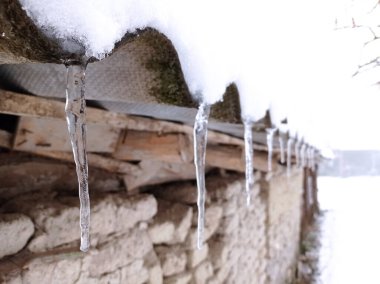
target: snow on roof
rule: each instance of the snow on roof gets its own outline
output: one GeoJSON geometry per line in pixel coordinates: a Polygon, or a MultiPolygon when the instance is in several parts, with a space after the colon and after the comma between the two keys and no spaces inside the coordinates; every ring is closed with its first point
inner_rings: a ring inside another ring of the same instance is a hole
{"type": "Polygon", "coordinates": [[[315,1],[295,0],[283,1],[279,0],[265,1],[229,0],[71,0],[20,0],[22,6],[37,25],[49,34],[60,39],[78,42],[85,46],[88,54],[100,58],[111,52],[115,44],[126,34],[148,27],[154,28],[166,35],[172,42],[177,51],[185,79],[192,94],[200,100],[211,104],[221,100],[227,86],[235,81],[241,98],[242,114],[255,120],[261,118],[268,108],[275,124],[279,125],[281,120],[287,117],[291,134],[303,138],[315,146],[324,145],[327,135],[320,135],[324,131],[331,134],[337,125],[332,122],[336,112],[336,105],[353,92],[348,79],[354,73],[364,38],[368,40],[368,32],[347,33],[345,29],[333,32],[337,24],[343,26],[352,25],[352,17],[356,17],[360,23],[371,25],[377,22],[378,17],[367,17],[368,11],[374,7],[377,1],[315,1]]]}

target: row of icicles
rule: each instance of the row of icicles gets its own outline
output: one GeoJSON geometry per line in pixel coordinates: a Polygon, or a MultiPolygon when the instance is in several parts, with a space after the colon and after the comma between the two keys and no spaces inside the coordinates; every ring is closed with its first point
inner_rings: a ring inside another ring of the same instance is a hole
{"type": "MultiPolygon", "coordinates": [[[[66,107],[65,108],[68,127],[77,173],[79,186],[81,239],[80,250],[86,252],[90,246],[90,203],[88,185],[88,167],[86,149],[86,137],[85,114],[86,107],[85,96],[85,70],[88,62],[86,61],[79,65],[67,65],[66,107]]],[[[211,105],[205,103],[201,103],[196,116],[194,126],[194,159],[196,171],[197,187],[198,198],[197,201],[198,210],[197,247],[201,250],[203,243],[203,239],[205,215],[205,196],[206,192],[205,181],[205,167],[207,136],[207,128],[211,105]]],[[[297,167],[308,167],[314,169],[316,150],[299,140],[297,141],[291,138],[286,139],[286,134],[280,132],[279,136],[280,154],[280,162],[284,165],[286,160],[288,176],[290,174],[291,166],[292,148],[294,148],[297,167]],[[287,140],[287,159],[285,159],[285,142],[287,140]]],[[[245,157],[246,169],[245,173],[246,181],[246,198],[247,206],[251,205],[251,195],[254,183],[254,162],[253,137],[252,132],[253,124],[252,120],[243,118],[244,130],[245,152],[245,157]]],[[[268,172],[272,172],[273,139],[274,135],[277,131],[276,127],[266,129],[267,135],[268,161],[268,172]]]]}

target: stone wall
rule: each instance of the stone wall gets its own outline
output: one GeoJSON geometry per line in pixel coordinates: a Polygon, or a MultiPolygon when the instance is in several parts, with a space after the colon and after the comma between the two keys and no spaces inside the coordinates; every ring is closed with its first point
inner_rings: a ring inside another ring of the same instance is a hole
{"type": "Polygon", "coordinates": [[[233,174],[215,174],[207,177],[207,193],[205,243],[201,251],[196,248],[197,225],[196,192],[194,182],[174,183],[147,189],[131,197],[121,188],[98,189],[91,192],[91,240],[92,246],[88,253],[79,252],[79,217],[78,202],[75,189],[67,191],[50,189],[36,190],[14,195],[7,193],[0,209],[0,283],[199,283],[272,283],[277,284],[288,283],[293,276],[299,244],[302,196],[302,175],[298,172],[289,177],[281,174],[274,177],[258,176],[251,207],[247,208],[245,204],[243,175],[233,174]]]}

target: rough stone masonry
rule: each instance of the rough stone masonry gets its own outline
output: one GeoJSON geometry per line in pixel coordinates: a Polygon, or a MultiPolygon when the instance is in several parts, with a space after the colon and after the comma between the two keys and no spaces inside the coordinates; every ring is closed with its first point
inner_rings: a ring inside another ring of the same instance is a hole
{"type": "Polygon", "coordinates": [[[244,177],[239,174],[211,174],[207,179],[207,194],[205,244],[201,250],[196,250],[196,189],[193,181],[177,182],[149,188],[131,196],[111,177],[102,176],[104,188],[95,188],[92,192],[91,249],[87,254],[79,251],[79,214],[75,183],[70,188],[70,182],[65,183],[68,188],[55,186],[23,191],[22,187],[29,187],[21,181],[29,178],[27,172],[19,172],[17,183],[19,188],[12,194],[4,188],[0,189],[5,195],[0,197],[3,201],[0,210],[0,282],[5,283],[172,283],[239,283],[286,284],[293,278],[298,251],[300,231],[302,196],[302,173],[296,172],[289,178],[282,172],[272,177],[260,175],[254,189],[253,205],[246,209],[244,191],[244,177]]]}

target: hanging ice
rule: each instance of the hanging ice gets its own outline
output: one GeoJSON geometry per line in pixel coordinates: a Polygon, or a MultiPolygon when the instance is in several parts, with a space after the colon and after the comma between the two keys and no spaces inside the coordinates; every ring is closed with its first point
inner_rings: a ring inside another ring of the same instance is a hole
{"type": "Polygon", "coordinates": [[[198,212],[197,245],[198,249],[201,249],[203,244],[204,222],[205,216],[205,196],[206,192],[205,183],[205,161],[207,141],[207,129],[208,121],[210,110],[210,105],[201,102],[195,119],[194,130],[194,161],[196,170],[197,186],[198,196],[197,200],[198,212]]]}
{"type": "Polygon", "coordinates": [[[267,133],[266,137],[267,141],[268,155],[268,172],[271,172],[272,170],[272,164],[273,146],[273,137],[276,130],[276,128],[266,128],[266,133],[267,133]]]}
{"type": "Polygon", "coordinates": [[[287,175],[290,176],[291,170],[291,161],[292,149],[293,139],[291,138],[289,138],[287,142],[287,175]]]}
{"type": "Polygon", "coordinates": [[[306,156],[307,146],[304,142],[304,144],[302,144],[301,151],[300,150],[301,162],[301,166],[304,168],[306,165],[306,156]]]}
{"type": "Polygon", "coordinates": [[[245,152],[245,164],[246,190],[246,200],[247,206],[250,206],[251,202],[251,195],[254,183],[253,159],[254,152],[253,147],[252,131],[253,123],[251,119],[245,118],[244,120],[243,118],[244,130],[245,152]]]}
{"type": "Polygon", "coordinates": [[[308,156],[309,160],[308,167],[311,169],[309,170],[314,170],[314,164],[315,166],[314,157],[314,148],[310,147],[308,149],[308,156]]]}
{"type": "Polygon", "coordinates": [[[280,160],[281,164],[284,164],[285,162],[285,145],[284,145],[285,143],[284,138],[285,134],[281,132],[280,131],[279,136],[280,153],[280,160]]]}
{"type": "Polygon", "coordinates": [[[299,168],[300,166],[300,150],[302,142],[301,140],[297,140],[297,142],[295,144],[295,153],[296,163],[296,167],[299,168]]]}
{"type": "Polygon", "coordinates": [[[88,169],[86,149],[86,136],[85,113],[86,106],[85,97],[85,71],[87,62],[80,65],[73,65],[68,67],[67,72],[66,102],[66,106],[65,108],[68,127],[76,168],[79,185],[80,211],[81,242],[80,249],[85,252],[88,251],[90,244],[89,236],[90,220],[90,204],[88,186],[88,169]]]}

